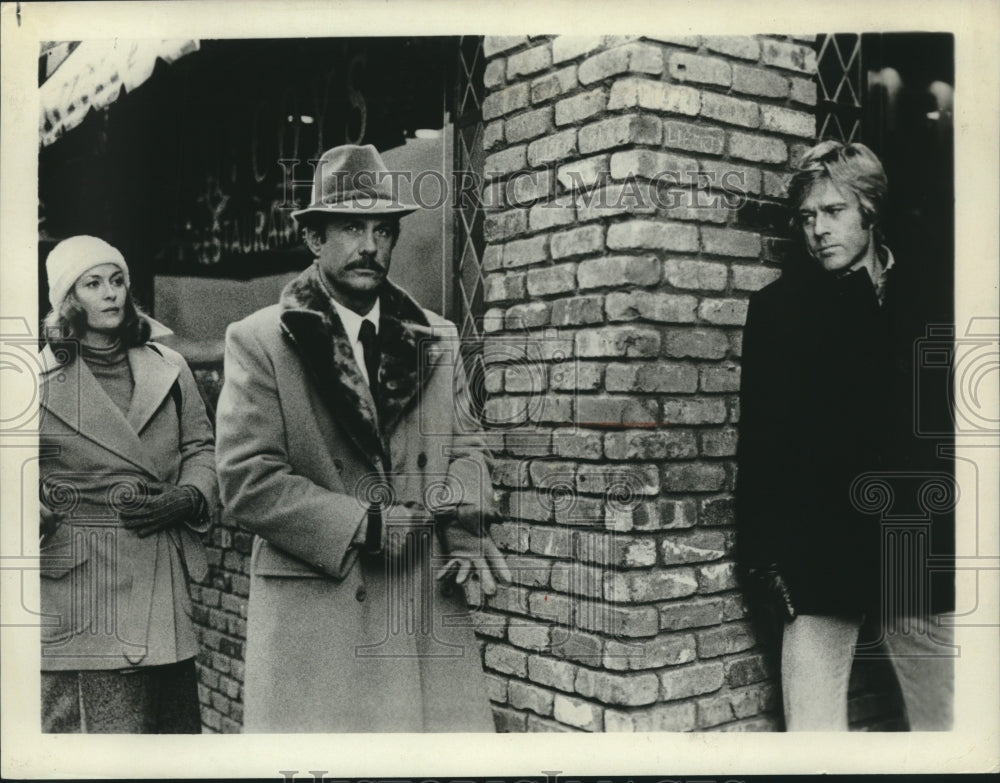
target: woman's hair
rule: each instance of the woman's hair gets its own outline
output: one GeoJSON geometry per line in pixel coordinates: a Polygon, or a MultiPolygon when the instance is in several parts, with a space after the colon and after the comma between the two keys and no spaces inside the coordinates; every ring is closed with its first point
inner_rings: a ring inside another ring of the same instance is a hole
{"type": "MultiPolygon", "coordinates": [[[[45,316],[42,330],[45,341],[50,344],[77,340],[81,340],[87,331],[87,314],[75,294],[74,288],[70,288],[58,311],[52,310],[45,316]]],[[[116,331],[125,349],[142,345],[150,340],[151,326],[144,312],[134,300],[129,289],[125,297],[123,321],[116,331]]]]}
{"type": "Polygon", "coordinates": [[[796,210],[808,194],[812,186],[820,180],[827,179],[855,194],[859,201],[862,215],[867,225],[878,226],[888,189],[887,179],[883,166],[875,154],[866,145],[859,143],[844,144],[834,140],[827,140],[816,145],[805,152],[792,168],[792,175],[788,187],[789,203],[796,210]]]}

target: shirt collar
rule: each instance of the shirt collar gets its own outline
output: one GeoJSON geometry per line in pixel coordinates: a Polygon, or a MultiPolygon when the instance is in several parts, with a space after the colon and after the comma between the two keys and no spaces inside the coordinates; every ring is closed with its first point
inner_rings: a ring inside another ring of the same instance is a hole
{"type": "Polygon", "coordinates": [[[378,298],[368,313],[361,315],[346,307],[330,297],[330,301],[341,320],[350,341],[355,344],[358,340],[362,323],[366,320],[373,322],[377,335],[379,326],[380,312],[380,302],[378,298]]]}
{"type": "MultiPolygon", "coordinates": [[[[886,245],[881,245],[876,248],[874,259],[873,268],[869,274],[873,281],[884,274],[895,265],[895,260],[891,251],[886,245]]],[[[851,267],[840,270],[833,275],[839,278],[845,278],[863,269],[867,270],[869,268],[864,265],[856,265],[851,267]]]]}
{"type": "Polygon", "coordinates": [[[884,264],[883,271],[887,272],[894,267],[895,261],[894,257],[891,251],[888,247],[883,245],[884,246],[880,246],[880,250],[884,257],[884,264]]]}
{"type": "Polygon", "coordinates": [[[860,266],[842,270],[835,275],[837,279],[845,280],[849,277],[853,278],[857,274],[863,274],[870,280],[880,304],[884,304],[886,282],[888,277],[888,272],[895,266],[895,259],[890,249],[884,245],[879,245],[876,250],[873,267],[871,270],[866,266],[860,266]]]}
{"type": "Polygon", "coordinates": [[[877,260],[876,263],[875,276],[872,282],[877,297],[880,305],[884,304],[885,298],[885,291],[889,272],[893,267],[895,263],[895,258],[887,246],[881,246],[876,256],[877,260]]]}

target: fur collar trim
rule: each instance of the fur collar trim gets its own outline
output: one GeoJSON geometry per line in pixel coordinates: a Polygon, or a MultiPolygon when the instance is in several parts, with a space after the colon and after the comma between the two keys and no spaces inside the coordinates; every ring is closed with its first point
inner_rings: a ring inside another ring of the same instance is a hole
{"type": "Polygon", "coordinates": [[[386,280],[380,296],[381,312],[379,331],[381,354],[375,398],[356,364],[353,351],[342,323],[320,281],[318,265],[314,264],[285,287],[280,299],[282,331],[295,347],[335,416],[363,453],[370,456],[376,468],[386,472],[391,469],[388,444],[391,429],[413,402],[426,377],[420,378],[420,355],[425,342],[438,339],[425,311],[404,291],[386,280]]]}

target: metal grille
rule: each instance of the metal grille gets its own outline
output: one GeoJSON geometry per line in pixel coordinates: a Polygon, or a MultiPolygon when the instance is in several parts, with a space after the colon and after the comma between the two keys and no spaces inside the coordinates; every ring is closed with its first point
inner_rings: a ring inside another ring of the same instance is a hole
{"type": "Polygon", "coordinates": [[[453,284],[453,319],[458,326],[462,344],[462,352],[469,379],[474,414],[480,414],[485,400],[484,369],[482,353],[483,319],[485,307],[482,261],[485,248],[484,229],[484,212],[482,198],[484,160],[482,103],[485,93],[483,78],[486,64],[482,36],[466,36],[459,39],[453,113],[455,134],[453,178],[460,194],[455,201],[455,214],[453,284]]]}
{"type": "Polygon", "coordinates": [[[483,80],[485,61],[482,37],[469,36],[460,38],[459,45],[454,120],[455,129],[454,168],[456,182],[462,182],[461,195],[456,204],[455,218],[456,222],[454,263],[455,313],[461,336],[466,339],[480,340],[482,336],[482,318],[484,310],[482,257],[485,246],[483,229],[484,215],[482,204],[482,173],[484,165],[483,126],[481,106],[485,91],[483,80]]]}
{"type": "Polygon", "coordinates": [[[833,139],[848,143],[861,140],[861,120],[865,86],[863,81],[861,35],[848,33],[822,35],[818,37],[817,77],[818,89],[817,122],[817,134],[820,139],[833,139]]]}

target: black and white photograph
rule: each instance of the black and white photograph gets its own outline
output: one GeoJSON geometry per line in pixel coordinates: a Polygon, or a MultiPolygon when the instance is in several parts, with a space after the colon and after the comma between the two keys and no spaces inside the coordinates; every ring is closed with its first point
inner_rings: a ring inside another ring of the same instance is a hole
{"type": "Polygon", "coordinates": [[[354,3],[179,2],[0,4],[3,46],[0,265],[4,777],[250,777],[290,780],[359,775],[727,775],[791,772],[984,772],[997,770],[1000,555],[996,486],[1000,428],[997,196],[1000,80],[995,71],[999,6],[965,1],[943,9],[765,6],[577,6],[578,18],[521,4],[354,3]]]}

